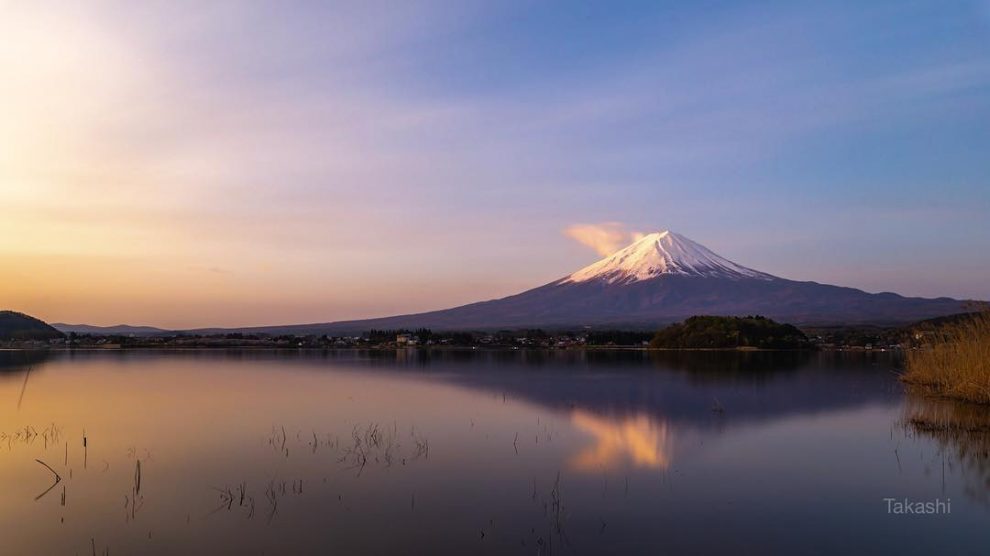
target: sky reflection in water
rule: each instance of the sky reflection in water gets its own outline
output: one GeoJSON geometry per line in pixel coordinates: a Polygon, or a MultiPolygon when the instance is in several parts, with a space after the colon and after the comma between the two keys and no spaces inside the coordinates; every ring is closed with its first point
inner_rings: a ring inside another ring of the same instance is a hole
{"type": "Polygon", "coordinates": [[[0,475],[5,494],[0,501],[0,526],[7,554],[134,553],[158,554],[607,553],[720,553],[743,545],[765,552],[975,553],[990,540],[985,436],[959,436],[911,426],[913,416],[928,414],[980,423],[986,417],[906,398],[890,370],[896,363],[885,355],[800,354],[459,352],[335,353],[201,351],[53,354],[0,353],[0,475]],[[886,515],[883,497],[952,498],[953,515],[903,521],[886,515]]]}

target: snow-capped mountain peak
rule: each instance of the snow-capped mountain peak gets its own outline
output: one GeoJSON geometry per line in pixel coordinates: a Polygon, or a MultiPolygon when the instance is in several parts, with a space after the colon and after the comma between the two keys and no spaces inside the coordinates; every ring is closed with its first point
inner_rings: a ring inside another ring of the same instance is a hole
{"type": "Polygon", "coordinates": [[[644,235],[628,246],[599,261],[580,270],[563,279],[561,283],[603,280],[609,283],[627,283],[655,278],[665,275],[677,275],[739,279],[750,279],[771,280],[776,277],[737,264],[716,254],[705,247],[679,234],[669,231],[662,231],[644,235]]]}

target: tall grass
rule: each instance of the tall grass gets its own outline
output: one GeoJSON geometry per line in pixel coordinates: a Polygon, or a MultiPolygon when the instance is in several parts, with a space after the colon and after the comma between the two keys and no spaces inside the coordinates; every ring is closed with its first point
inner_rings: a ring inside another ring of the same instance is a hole
{"type": "Polygon", "coordinates": [[[906,382],[916,385],[938,395],[977,403],[990,404],[990,310],[985,310],[969,318],[942,326],[931,332],[922,348],[908,352],[906,362],[906,371],[903,378],[906,382]]]}

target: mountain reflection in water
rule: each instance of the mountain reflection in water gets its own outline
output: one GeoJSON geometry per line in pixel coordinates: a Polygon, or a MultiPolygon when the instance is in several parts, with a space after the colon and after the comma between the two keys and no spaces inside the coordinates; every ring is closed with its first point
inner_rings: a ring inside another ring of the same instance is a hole
{"type": "Polygon", "coordinates": [[[889,354],[590,351],[520,352],[484,351],[208,351],[0,353],[0,526],[4,554],[413,554],[722,554],[744,546],[765,553],[966,554],[990,543],[986,436],[979,433],[986,411],[952,408],[906,398],[889,354]],[[891,523],[882,499],[952,497],[952,516],[891,523]]]}
{"type": "Polygon", "coordinates": [[[584,410],[574,410],[571,414],[571,423],[579,430],[593,437],[595,443],[568,459],[572,469],[587,472],[615,469],[619,464],[631,463],[634,467],[663,470],[669,468],[670,430],[666,423],[656,420],[645,414],[619,418],[599,416],[584,410]]]}

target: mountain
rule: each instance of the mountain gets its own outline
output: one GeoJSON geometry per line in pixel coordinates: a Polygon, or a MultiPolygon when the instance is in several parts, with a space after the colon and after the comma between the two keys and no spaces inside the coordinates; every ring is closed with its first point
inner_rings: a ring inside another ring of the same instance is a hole
{"type": "Polygon", "coordinates": [[[599,280],[612,284],[627,284],[671,275],[710,278],[773,280],[774,276],[741,266],[716,254],[705,247],[669,230],[645,235],[630,245],[605,258],[574,273],[558,282],[563,283],[573,283],[599,280]]]}
{"type": "MultiPolygon", "coordinates": [[[[334,334],[357,333],[365,330],[427,327],[438,330],[529,328],[621,327],[648,329],[698,315],[740,316],[758,314],[780,321],[801,324],[898,324],[965,311],[965,302],[947,298],[930,299],[905,297],[889,292],[871,294],[858,289],[785,279],[740,265],[679,234],[667,231],[644,235],[630,245],[601,260],[554,282],[508,297],[438,311],[356,321],[235,329],[242,332],[259,332],[281,334],[334,334]]],[[[217,332],[221,329],[204,329],[190,332],[217,332]]]]}
{"type": "Polygon", "coordinates": [[[53,327],[62,332],[67,334],[73,332],[77,334],[108,335],[133,336],[154,336],[167,334],[171,331],[149,326],[135,326],[123,324],[110,326],[100,326],[81,324],[52,323],[53,327]]]}
{"type": "Polygon", "coordinates": [[[62,333],[46,323],[38,319],[22,313],[3,309],[0,313],[0,340],[30,340],[43,341],[62,337],[62,333]]]}

